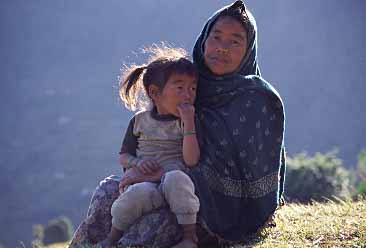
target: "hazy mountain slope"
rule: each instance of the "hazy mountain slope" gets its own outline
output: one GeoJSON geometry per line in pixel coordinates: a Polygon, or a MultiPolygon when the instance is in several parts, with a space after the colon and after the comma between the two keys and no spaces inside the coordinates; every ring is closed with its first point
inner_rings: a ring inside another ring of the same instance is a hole
{"type": "MultiPolygon", "coordinates": [[[[208,16],[216,9],[229,1],[145,1],[108,1],[84,0],[76,1],[15,0],[0,2],[0,25],[1,29],[0,50],[0,109],[1,113],[0,130],[0,203],[1,243],[14,247],[17,240],[31,241],[31,228],[34,223],[45,223],[50,219],[62,214],[71,217],[76,225],[85,213],[92,192],[99,180],[111,173],[118,173],[117,154],[123,132],[131,113],[123,109],[117,98],[116,81],[122,61],[142,61],[134,54],[140,47],[162,40],[171,42],[191,50],[195,39],[208,16]]],[[[285,101],[287,117],[287,127],[286,140],[290,154],[306,149],[311,152],[328,150],[339,145],[341,157],[345,159],[348,165],[352,165],[359,150],[366,146],[365,113],[365,83],[366,31],[364,19],[366,4],[363,0],[355,0],[346,6],[336,1],[298,1],[282,0],[263,3],[259,1],[248,1],[249,7],[256,16],[259,29],[259,58],[263,76],[277,88],[285,101]]]]}

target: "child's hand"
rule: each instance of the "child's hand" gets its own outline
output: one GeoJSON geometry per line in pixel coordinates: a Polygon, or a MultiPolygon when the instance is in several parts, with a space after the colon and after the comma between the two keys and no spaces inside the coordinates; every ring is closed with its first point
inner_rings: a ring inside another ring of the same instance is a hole
{"type": "Polygon", "coordinates": [[[183,122],[184,123],[189,122],[194,120],[194,117],[195,109],[193,105],[188,103],[181,103],[183,104],[179,104],[177,107],[179,114],[180,117],[183,122]]]}
{"type": "Polygon", "coordinates": [[[123,175],[119,185],[119,191],[120,193],[124,192],[125,187],[136,183],[145,182],[156,182],[160,181],[164,173],[162,169],[159,166],[159,169],[150,174],[144,174],[140,172],[137,168],[138,167],[133,167],[129,169],[128,169],[123,175]]]}
{"type": "Polygon", "coordinates": [[[136,167],[134,167],[127,169],[123,174],[121,180],[119,184],[119,191],[120,193],[124,192],[126,186],[134,184],[139,182],[141,181],[137,179],[140,177],[141,177],[142,173],[138,171],[136,167]]]}
{"type": "Polygon", "coordinates": [[[160,165],[159,164],[156,160],[152,159],[141,159],[138,163],[136,167],[141,173],[146,174],[150,174],[154,172],[159,169],[160,169],[160,165]]]}

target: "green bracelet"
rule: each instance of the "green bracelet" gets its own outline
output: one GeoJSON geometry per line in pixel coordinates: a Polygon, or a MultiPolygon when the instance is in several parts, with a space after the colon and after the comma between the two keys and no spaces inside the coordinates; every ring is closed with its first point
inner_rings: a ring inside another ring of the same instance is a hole
{"type": "Polygon", "coordinates": [[[183,132],[183,136],[186,136],[196,134],[196,131],[192,130],[190,131],[185,131],[183,132]]]}
{"type": "Polygon", "coordinates": [[[127,168],[132,168],[133,166],[134,165],[130,163],[136,158],[132,156],[128,158],[127,161],[127,168]]]}
{"type": "Polygon", "coordinates": [[[135,157],[134,161],[133,161],[135,165],[135,166],[139,166],[140,159],[136,157],[135,157]]]}
{"type": "Polygon", "coordinates": [[[140,159],[136,157],[136,163],[135,161],[136,166],[140,166],[141,165],[142,159],[140,159]]]}

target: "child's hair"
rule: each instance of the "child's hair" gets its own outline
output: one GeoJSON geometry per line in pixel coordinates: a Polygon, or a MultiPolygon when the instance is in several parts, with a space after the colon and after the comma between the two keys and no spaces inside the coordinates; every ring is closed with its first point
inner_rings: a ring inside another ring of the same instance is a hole
{"type": "Polygon", "coordinates": [[[143,51],[151,54],[147,64],[126,66],[125,67],[120,78],[119,94],[126,107],[134,111],[137,109],[141,110],[147,107],[149,103],[153,103],[149,94],[149,85],[156,85],[161,92],[172,74],[186,74],[194,77],[198,77],[198,72],[196,68],[188,58],[187,53],[183,48],[173,48],[164,44],[160,46],[156,45],[144,49],[143,51]]]}

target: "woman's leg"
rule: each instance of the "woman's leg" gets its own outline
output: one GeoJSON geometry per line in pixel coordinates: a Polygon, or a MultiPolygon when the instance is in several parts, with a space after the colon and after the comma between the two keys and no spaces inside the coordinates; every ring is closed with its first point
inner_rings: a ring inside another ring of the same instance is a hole
{"type": "Polygon", "coordinates": [[[123,231],[116,228],[112,226],[112,227],[109,233],[106,238],[106,239],[99,243],[101,247],[102,248],[111,248],[116,247],[117,244],[119,240],[120,240],[124,233],[123,231]]]}
{"type": "Polygon", "coordinates": [[[191,180],[188,175],[181,171],[175,170],[166,173],[163,179],[162,184],[163,192],[166,200],[172,212],[176,215],[178,223],[182,226],[183,232],[183,240],[174,247],[197,247],[196,243],[198,242],[196,231],[196,227],[197,213],[199,209],[199,202],[198,198],[194,193],[194,186],[191,180]]]}
{"type": "Polygon", "coordinates": [[[77,247],[83,243],[87,243],[94,244],[100,241],[105,239],[111,228],[111,217],[110,210],[113,203],[119,196],[119,185],[120,177],[116,176],[109,176],[100,182],[93,195],[89,206],[86,218],[82,222],[77,229],[74,234],[71,242],[69,248],[77,247]]]}
{"type": "MultiPolygon", "coordinates": [[[[103,180],[96,189],[91,200],[87,216],[77,229],[69,246],[71,248],[78,247],[84,243],[93,244],[100,242],[106,238],[111,229],[112,216],[111,215],[111,207],[113,203],[119,196],[119,183],[120,177],[112,176],[103,180]]],[[[124,235],[121,241],[124,246],[143,246],[147,244],[157,247],[171,247],[181,239],[182,235],[181,228],[178,224],[175,216],[166,206],[147,214],[143,217],[137,220],[135,224],[124,235]],[[146,233],[146,226],[150,229],[146,233]],[[141,230],[144,230],[144,235],[141,234],[141,230]]]]}

